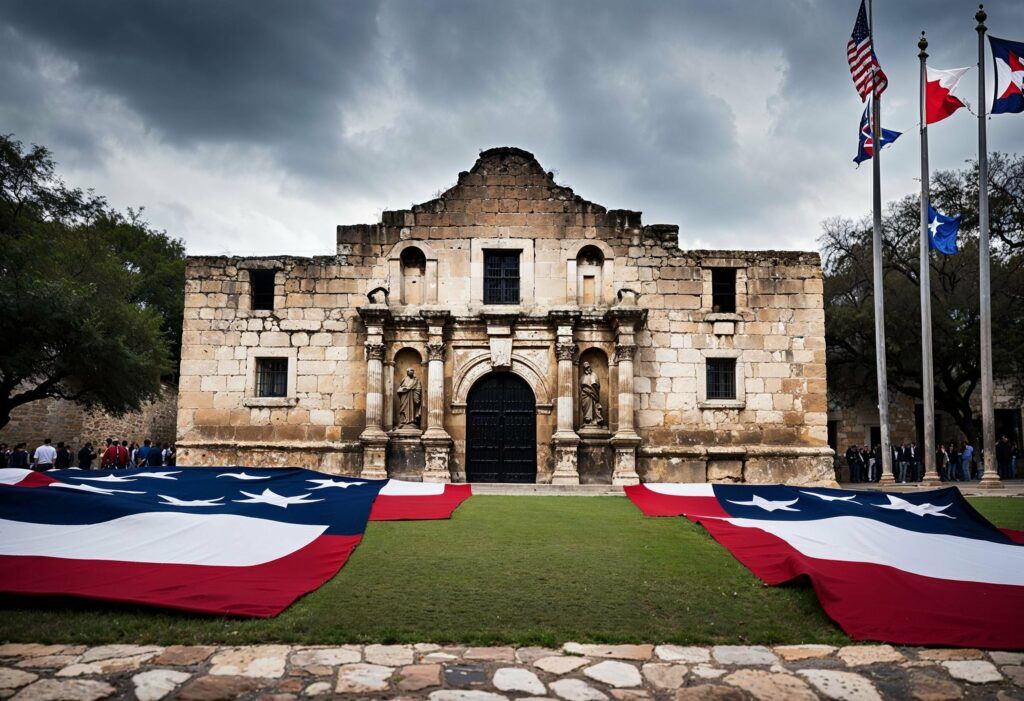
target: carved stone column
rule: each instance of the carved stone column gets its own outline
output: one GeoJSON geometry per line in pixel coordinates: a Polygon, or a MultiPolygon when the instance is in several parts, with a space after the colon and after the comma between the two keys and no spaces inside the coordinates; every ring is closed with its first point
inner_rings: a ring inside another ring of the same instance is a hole
{"type": "Polygon", "coordinates": [[[445,356],[444,327],[448,317],[448,312],[430,311],[423,310],[422,314],[427,322],[428,342],[426,346],[428,363],[427,394],[427,427],[421,439],[425,454],[424,482],[434,482],[447,483],[452,480],[449,466],[452,440],[444,427],[444,362],[445,356]]]}
{"type": "Polygon", "coordinates": [[[361,476],[370,479],[387,479],[386,462],[388,435],[383,429],[383,361],[384,357],[383,326],[389,314],[385,305],[372,304],[358,309],[367,329],[367,339],[364,345],[367,363],[365,426],[360,438],[363,448],[363,463],[361,476]]]}
{"type": "Polygon", "coordinates": [[[578,446],[581,439],[574,429],[574,401],[576,390],[574,383],[574,361],[578,350],[573,338],[573,327],[580,312],[573,310],[552,310],[548,315],[556,324],[557,389],[556,410],[556,431],[552,437],[554,451],[555,465],[551,480],[551,484],[580,484],[580,477],[578,467],[578,446]]]}
{"type": "Polygon", "coordinates": [[[620,303],[610,312],[617,325],[616,359],[618,379],[618,427],[611,440],[615,453],[612,483],[616,485],[639,485],[640,479],[636,469],[636,448],[641,444],[641,438],[636,432],[634,426],[634,359],[636,351],[634,332],[645,316],[644,311],[628,303],[624,304],[620,303]]]}
{"type": "Polygon", "coordinates": [[[394,380],[395,364],[393,360],[385,360],[383,364],[383,427],[386,433],[390,431],[394,428],[394,380]]]}

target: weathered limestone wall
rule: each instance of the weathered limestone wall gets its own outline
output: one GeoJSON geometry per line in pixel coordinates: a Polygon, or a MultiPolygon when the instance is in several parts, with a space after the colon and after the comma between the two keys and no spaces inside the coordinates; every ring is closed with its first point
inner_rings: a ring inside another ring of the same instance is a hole
{"type": "MultiPolygon", "coordinates": [[[[641,440],[636,469],[647,480],[826,481],[831,478],[831,453],[826,444],[826,402],[821,268],[817,253],[679,250],[677,226],[643,226],[639,212],[606,209],[555,183],[528,152],[506,148],[484,152],[471,171],[460,173],[456,185],[436,199],[405,210],[384,212],[380,224],[338,227],[336,256],[319,258],[191,258],[188,263],[178,433],[180,463],[298,464],[355,475],[362,467],[359,438],[366,424],[367,332],[358,310],[372,296],[390,315],[384,327],[384,430],[394,427],[394,369],[419,359],[417,374],[426,388],[428,375],[424,312],[445,311],[444,428],[454,441],[450,467],[456,480],[464,473],[466,397],[473,382],[494,368],[494,349],[510,341],[507,369],[527,379],[537,400],[538,481],[550,480],[555,465],[551,446],[558,389],[556,347],[568,327],[575,348],[574,387],[578,387],[579,361],[591,361],[600,379],[608,422],[605,430],[582,436],[579,470],[583,481],[607,481],[611,460],[610,437],[623,423],[618,415],[618,376],[621,352],[634,359],[634,424],[641,440]],[[510,249],[520,251],[520,305],[483,305],[483,249],[510,249]],[[268,353],[290,358],[294,372],[286,402],[253,397],[254,358],[268,353]],[[733,357],[737,360],[739,397],[731,402],[704,401],[704,364],[707,357],[733,357]],[[715,315],[711,310],[711,268],[737,267],[737,313],[715,315]],[[278,269],[275,311],[250,311],[248,269],[278,269]],[[636,349],[622,349],[613,307],[623,298],[636,300],[647,316],[635,337],[636,349]]],[[[573,428],[579,429],[578,402],[573,428]]]]}
{"type": "Polygon", "coordinates": [[[86,411],[79,405],[63,400],[49,399],[31,403],[18,408],[12,415],[10,423],[0,431],[0,441],[12,445],[25,441],[32,449],[48,437],[56,444],[59,440],[78,448],[88,441],[96,445],[111,437],[140,442],[147,438],[157,442],[169,443],[175,440],[177,406],[178,402],[177,389],[173,384],[164,384],[162,398],[146,405],[139,411],[116,417],[100,411],[86,411]]]}

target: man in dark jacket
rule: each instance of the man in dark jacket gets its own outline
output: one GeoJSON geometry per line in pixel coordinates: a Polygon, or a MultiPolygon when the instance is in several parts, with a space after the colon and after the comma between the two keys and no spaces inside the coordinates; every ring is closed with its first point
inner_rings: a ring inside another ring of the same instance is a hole
{"type": "Polygon", "coordinates": [[[85,470],[91,469],[92,461],[97,457],[97,453],[93,448],[91,442],[87,442],[79,451],[77,455],[79,468],[85,470]]]}
{"type": "Polygon", "coordinates": [[[58,442],[56,457],[54,463],[55,469],[67,469],[71,467],[72,455],[70,450],[62,440],[58,442]]]}
{"type": "Polygon", "coordinates": [[[1003,435],[996,445],[996,458],[998,475],[1002,479],[1009,479],[1011,470],[1012,449],[1007,436],[1003,435]]]}
{"type": "Polygon", "coordinates": [[[856,445],[851,445],[846,452],[845,456],[849,469],[850,481],[854,483],[860,482],[862,478],[861,471],[862,466],[860,453],[856,445]]]}

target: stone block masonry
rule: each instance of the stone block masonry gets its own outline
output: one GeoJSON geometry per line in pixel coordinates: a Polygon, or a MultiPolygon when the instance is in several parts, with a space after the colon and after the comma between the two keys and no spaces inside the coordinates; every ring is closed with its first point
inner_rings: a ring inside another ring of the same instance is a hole
{"type": "Polygon", "coordinates": [[[178,423],[179,459],[183,464],[301,465],[333,472],[447,481],[515,469],[516,478],[564,484],[651,481],[782,481],[805,484],[830,482],[833,473],[827,440],[822,271],[816,252],[680,250],[675,225],[643,225],[639,211],[605,209],[555,182],[530,153],[514,148],[490,149],[440,197],[406,210],[384,211],[379,224],[337,227],[337,255],[326,257],[196,257],[188,259],[178,423]],[[398,426],[395,390],[410,367],[424,388],[422,425],[398,426]],[[493,373],[513,373],[530,387],[529,411],[481,393],[493,373]],[[584,426],[579,396],[582,363],[587,363],[601,410],[584,426]],[[266,396],[259,372],[273,359],[281,370],[279,396],[266,396]],[[252,281],[258,271],[272,271],[272,286],[256,305],[252,281]]]}

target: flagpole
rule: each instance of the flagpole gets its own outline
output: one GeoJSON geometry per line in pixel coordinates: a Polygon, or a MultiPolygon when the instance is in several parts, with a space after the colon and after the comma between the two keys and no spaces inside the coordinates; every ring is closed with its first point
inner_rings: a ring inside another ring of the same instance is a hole
{"type": "MultiPolygon", "coordinates": [[[[894,484],[889,431],[889,408],[887,386],[886,353],[884,318],[884,279],[882,261],[882,230],[880,168],[881,138],[881,121],[880,96],[877,91],[876,69],[872,67],[872,111],[873,155],[872,159],[873,181],[873,274],[875,329],[876,372],[882,460],[882,472],[879,480],[880,484],[894,484]]],[[[872,48],[874,45],[873,1],[868,0],[869,31],[872,48]]]]}
{"type": "Polygon", "coordinates": [[[980,354],[982,422],[983,469],[979,486],[985,488],[1003,488],[1002,484],[994,468],[995,436],[993,397],[993,376],[992,363],[990,263],[987,143],[986,122],[985,58],[984,41],[987,29],[984,23],[988,15],[980,4],[976,14],[978,39],[979,95],[978,103],[979,181],[979,276],[980,298],[980,354]]]}
{"type": "Polygon", "coordinates": [[[926,66],[928,41],[923,30],[918,44],[920,63],[919,98],[921,155],[920,235],[920,253],[919,274],[921,321],[923,423],[924,435],[924,453],[922,458],[925,469],[922,484],[934,486],[940,483],[935,461],[936,457],[934,411],[934,385],[930,283],[929,212],[930,198],[930,175],[928,156],[927,110],[926,106],[927,72],[926,66]]]}

